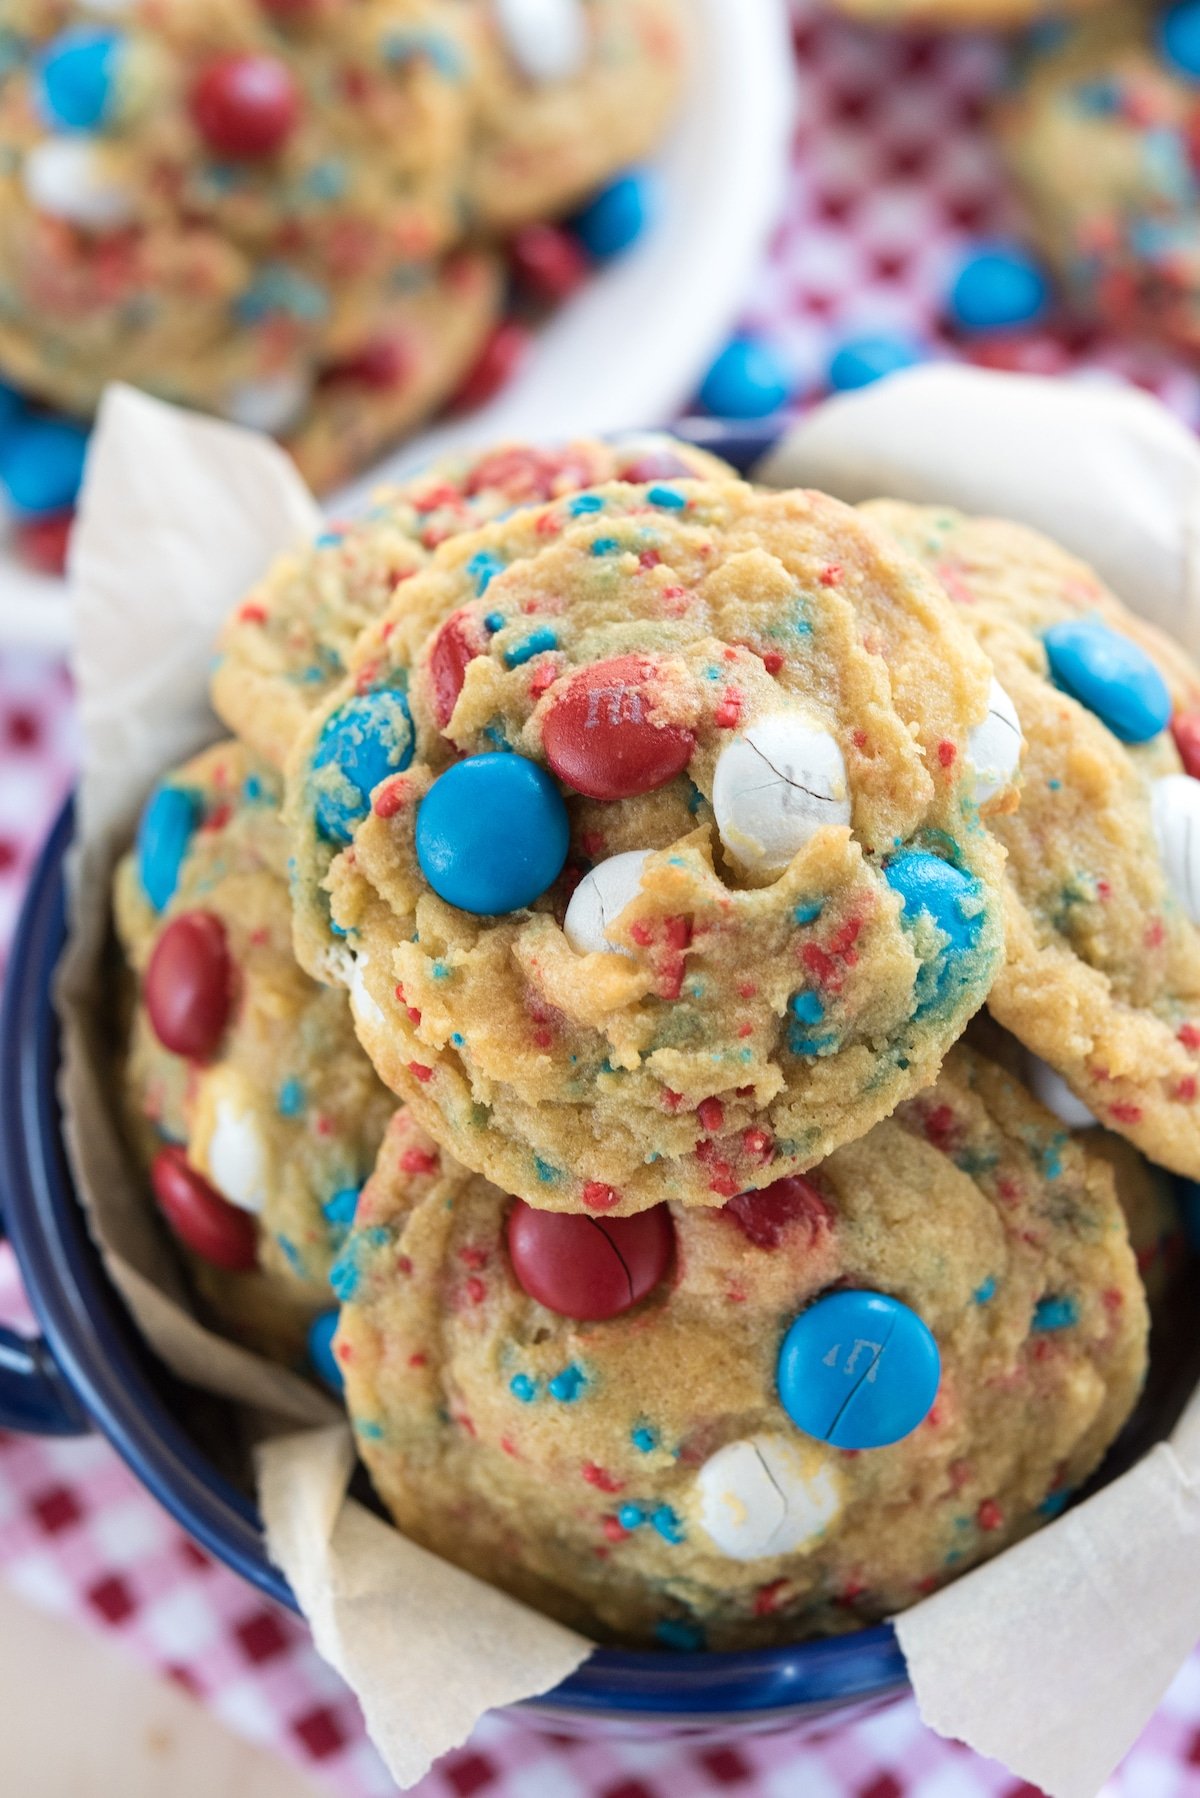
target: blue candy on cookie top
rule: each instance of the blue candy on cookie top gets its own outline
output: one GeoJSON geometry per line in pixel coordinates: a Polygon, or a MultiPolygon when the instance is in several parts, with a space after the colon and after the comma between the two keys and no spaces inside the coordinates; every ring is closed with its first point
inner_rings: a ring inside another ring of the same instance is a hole
{"type": "Polygon", "coordinates": [[[568,495],[443,544],[354,648],[347,679],[298,742],[288,772],[298,953],[314,974],[349,985],[359,1034],[386,1082],[442,1130],[456,1154],[538,1208],[627,1214],[667,1198],[708,1205],[812,1164],[926,1082],[988,988],[999,955],[999,858],[982,813],[1012,803],[1020,730],[996,747],[992,674],[935,583],[837,501],[666,476],[568,495]]]}

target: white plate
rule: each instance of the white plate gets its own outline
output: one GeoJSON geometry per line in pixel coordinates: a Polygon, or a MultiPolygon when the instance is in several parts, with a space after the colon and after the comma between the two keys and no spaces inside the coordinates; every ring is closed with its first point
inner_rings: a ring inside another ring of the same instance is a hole
{"type": "MultiPolygon", "coordinates": [[[[446,449],[511,436],[545,439],[643,426],[670,419],[684,406],[736,319],[783,199],[795,95],[787,0],[691,0],[695,23],[693,63],[683,112],[657,164],[662,190],[662,217],[638,249],[597,276],[542,329],[522,374],[490,405],[417,436],[330,501],[330,509],[342,513],[360,503],[380,481],[404,475],[446,449]]],[[[64,650],[70,638],[68,584],[28,571],[13,558],[0,524],[0,643],[64,650]]]]}

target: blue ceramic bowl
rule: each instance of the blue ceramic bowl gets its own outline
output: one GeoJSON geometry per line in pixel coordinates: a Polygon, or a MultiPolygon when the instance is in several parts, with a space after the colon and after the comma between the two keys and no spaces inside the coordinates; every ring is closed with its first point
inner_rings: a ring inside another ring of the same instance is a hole
{"type": "MultiPolygon", "coordinates": [[[[67,804],[54,826],[31,880],[16,934],[0,1022],[0,1207],[43,1336],[32,1342],[0,1329],[0,1428],[64,1435],[100,1429],[143,1483],[199,1544],[270,1597],[295,1611],[297,1604],[284,1576],[267,1558],[259,1516],[250,1496],[223,1473],[203,1444],[196,1393],[183,1386],[157,1361],[135,1328],[91,1241],[65,1154],[57,1092],[59,1037],[51,990],[65,939],[64,859],[72,836],[72,808],[67,804]]],[[[596,1650],[583,1667],[551,1693],[520,1709],[560,1731],[672,1734],[788,1727],[877,1701],[904,1689],[906,1669],[892,1629],[882,1625],[839,1638],[756,1652],[682,1654],[596,1650]]],[[[1195,1378],[1195,1368],[1170,1368],[1162,1390],[1105,1472],[1128,1461],[1168,1426],[1195,1378]]],[[[732,437],[714,425],[694,434],[747,469],[771,442],[768,431],[732,437]]]]}

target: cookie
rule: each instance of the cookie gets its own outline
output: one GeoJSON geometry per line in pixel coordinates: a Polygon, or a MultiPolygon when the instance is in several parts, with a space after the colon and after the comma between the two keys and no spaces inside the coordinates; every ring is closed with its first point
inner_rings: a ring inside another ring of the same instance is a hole
{"type": "Polygon", "coordinates": [[[1019,743],[989,748],[990,667],[929,575],[842,504],[818,494],[766,494],[739,483],[671,481],[594,488],[444,543],[355,647],[346,681],[298,739],[287,775],[298,955],[316,976],[348,983],[360,1037],[386,1082],[461,1161],[538,1207],[629,1214],[665,1199],[707,1205],[813,1165],[928,1082],[990,985],[1000,952],[1001,858],[978,806],[1004,803],[1019,743]]]}
{"type": "Polygon", "coordinates": [[[960,1045],[934,1086],[812,1171],[733,1198],[721,1211],[667,1206],[619,1221],[537,1214],[453,1163],[403,1110],[392,1124],[333,1279],[344,1303],[336,1346],[360,1453],[395,1522],[415,1540],[579,1628],[617,1641],[728,1649],[846,1630],[892,1614],[1054,1517],[1095,1467],[1134,1404],[1145,1368],[1146,1308],[1109,1172],[1003,1071],[960,1045]]]}
{"type": "Polygon", "coordinates": [[[1165,1167],[1193,1178],[1200,1174],[1200,874],[1192,860],[1192,838],[1200,846],[1200,788],[1196,738],[1200,679],[1180,650],[1130,614],[1088,568],[1039,534],[1009,523],[886,501],[866,505],[865,513],[937,574],[991,659],[1016,711],[1027,744],[1020,808],[991,822],[1007,853],[1007,954],[987,1001],[996,1020],[1060,1074],[1089,1113],[1165,1167]]]}
{"type": "Polygon", "coordinates": [[[21,6],[10,28],[13,63],[0,90],[0,369],[6,379],[64,410],[88,415],[108,381],[121,380],[295,441],[304,465],[321,481],[343,474],[348,456],[367,455],[450,392],[472,360],[499,308],[500,276],[491,255],[473,252],[441,269],[437,261],[461,233],[461,178],[475,65],[469,9],[432,0],[383,0],[283,9],[248,0],[205,0],[168,8],[138,0],[109,15],[49,1],[21,6]]]}
{"type": "Polygon", "coordinates": [[[679,0],[471,0],[483,28],[472,142],[466,177],[466,200],[470,215],[486,229],[503,231],[568,210],[618,171],[642,158],[662,137],[681,89],[686,57],[685,10],[679,0]]]}
{"type": "Polygon", "coordinates": [[[275,778],[240,746],[223,742],[167,776],[147,804],[135,849],[118,868],[114,893],[118,931],[138,988],[123,1086],[131,1134],[162,1211],[187,1253],[189,1268],[209,1311],[228,1333],[284,1361],[299,1359],[311,1319],[331,1306],[328,1274],[393,1106],[357,1046],[343,995],[308,981],[291,955],[285,852],[275,778]]]}
{"type": "Polygon", "coordinates": [[[502,444],[477,453],[446,457],[401,486],[380,490],[366,519],[328,525],[313,544],[278,562],[229,619],[223,631],[212,686],[212,702],[225,725],[272,765],[280,768],[306,717],[326,700],[345,673],[354,642],[362,630],[380,616],[403,581],[424,564],[440,543],[523,505],[537,504],[611,479],[727,475],[733,471],[707,452],[663,436],[646,434],[608,443],[586,439],[550,451],[518,443],[502,444]]]}
{"type": "Polygon", "coordinates": [[[1193,71],[1170,61],[1157,7],[1110,3],[1071,33],[1052,37],[1030,49],[997,116],[998,131],[1039,248],[1076,308],[1122,332],[1149,334],[1193,356],[1200,348],[1200,189],[1194,164],[1200,118],[1193,71]]]}

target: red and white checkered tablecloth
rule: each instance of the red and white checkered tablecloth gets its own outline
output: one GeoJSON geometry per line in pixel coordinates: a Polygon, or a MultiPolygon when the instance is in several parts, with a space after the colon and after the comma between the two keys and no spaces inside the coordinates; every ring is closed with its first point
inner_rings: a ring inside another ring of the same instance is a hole
{"type": "MultiPolygon", "coordinates": [[[[792,360],[801,393],[817,393],[833,341],[848,331],[899,328],[954,356],[968,353],[942,330],[941,297],[957,252],[973,238],[1011,233],[1016,219],[982,123],[989,98],[1003,78],[1003,53],[993,39],[879,35],[825,17],[813,0],[796,0],[796,58],[800,105],[789,207],[748,305],[747,321],[768,333],[792,360]]],[[[346,1798],[384,1798],[394,1787],[366,1740],[354,1699],[316,1656],[302,1627],[192,1546],[100,1439],[50,1442],[0,1437],[0,1577],[33,1603],[109,1633],[145,1664],[181,1683],[242,1735],[286,1755],[346,1798]]],[[[924,1730],[909,1700],[853,1724],[797,1741],[782,1735],[705,1746],[571,1741],[490,1717],[417,1788],[423,1798],[703,1798],[736,1791],[768,1798],[1004,1798],[1034,1793],[1003,1770],[924,1730]]],[[[31,860],[71,776],[76,748],[69,685],[60,666],[31,655],[0,651],[0,953],[7,943],[31,860]]],[[[1029,335],[968,352],[997,364],[1049,372],[1083,368],[1123,377],[1158,392],[1187,420],[1200,425],[1200,378],[1151,349],[1115,343],[1067,318],[1029,335]]],[[[1185,1665],[1139,1743],[1105,1789],[1106,1798],[1195,1798],[1200,1791],[1200,1652],[1185,1665]]],[[[23,1304],[10,1256],[0,1249],[0,1317],[20,1322],[23,1304]]]]}

